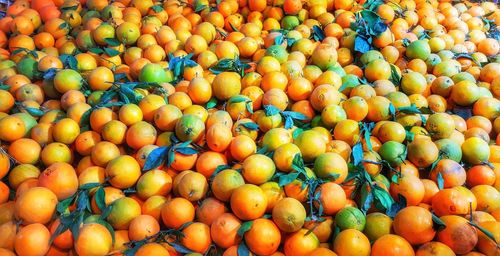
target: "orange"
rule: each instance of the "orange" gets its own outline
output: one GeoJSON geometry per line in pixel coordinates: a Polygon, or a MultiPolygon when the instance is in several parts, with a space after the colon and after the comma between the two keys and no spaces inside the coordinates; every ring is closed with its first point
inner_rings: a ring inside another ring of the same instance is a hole
{"type": "Polygon", "coordinates": [[[137,201],[130,197],[122,197],[117,199],[113,202],[113,206],[109,214],[106,219],[113,228],[118,230],[121,229],[128,229],[130,224],[136,217],[141,215],[141,206],[137,201]]]}
{"type": "Polygon", "coordinates": [[[231,169],[227,169],[222,171],[215,175],[212,181],[211,188],[213,193],[215,197],[222,201],[229,201],[235,189],[245,184],[245,182],[241,174],[236,171],[231,169]]]}
{"type": "Polygon", "coordinates": [[[302,229],[298,231],[293,233],[285,239],[284,244],[284,253],[287,255],[307,255],[319,247],[319,241],[314,233],[310,232],[306,229],[302,229]]]}
{"type": "Polygon", "coordinates": [[[416,250],[415,255],[418,256],[428,256],[435,255],[452,256],[456,254],[446,245],[440,242],[431,241],[433,242],[429,242],[422,245],[416,250]]]}
{"type": "Polygon", "coordinates": [[[416,206],[410,206],[403,209],[396,214],[393,224],[394,230],[396,234],[401,236],[406,239],[409,243],[413,245],[422,244],[431,241],[434,237],[436,232],[433,228],[433,224],[432,215],[429,211],[423,208],[416,206]]]}
{"type": "Polygon", "coordinates": [[[210,227],[210,231],[211,237],[214,243],[219,246],[223,248],[228,248],[239,243],[241,239],[237,234],[237,231],[241,225],[241,221],[234,215],[230,213],[224,213],[215,219],[210,227]]]}
{"type": "Polygon", "coordinates": [[[31,139],[22,138],[13,142],[9,147],[8,151],[9,155],[15,159],[18,162],[22,164],[35,164],[39,159],[41,148],[39,144],[35,141],[31,139]]]}
{"type": "Polygon", "coordinates": [[[198,222],[194,222],[182,230],[183,235],[181,240],[181,244],[187,248],[195,252],[202,253],[206,252],[211,244],[210,230],[209,226],[203,223],[198,222]]]}
{"type": "Polygon", "coordinates": [[[22,220],[25,224],[39,223],[44,224],[48,223],[51,219],[56,207],[58,201],[56,195],[52,191],[47,188],[43,187],[33,187],[22,193],[16,201],[15,210],[15,214],[18,219],[22,220]],[[38,213],[35,215],[31,214],[34,209],[38,213]]]}
{"type": "Polygon", "coordinates": [[[85,224],[80,228],[80,232],[78,238],[75,242],[75,249],[78,254],[107,254],[111,250],[112,246],[112,237],[107,228],[100,224],[94,223],[88,223],[90,224],[85,224]]]}
{"type": "Polygon", "coordinates": [[[239,218],[243,220],[250,220],[255,219],[261,217],[264,213],[266,209],[267,205],[267,199],[263,193],[262,189],[255,185],[251,184],[245,184],[240,186],[234,190],[231,196],[230,203],[231,208],[234,214],[239,218]]]}
{"type": "Polygon", "coordinates": [[[194,207],[191,202],[181,197],[177,197],[166,202],[163,206],[161,210],[161,215],[163,222],[167,227],[176,229],[186,223],[194,220],[195,215],[195,211],[194,207]]]}
{"type": "Polygon", "coordinates": [[[274,175],[275,171],[275,166],[271,158],[261,154],[254,154],[245,159],[242,164],[242,173],[241,171],[243,177],[247,182],[251,184],[260,185],[270,180],[273,175],[274,175]]]}
{"type": "Polygon", "coordinates": [[[370,243],[368,239],[364,234],[357,230],[353,229],[347,229],[340,232],[335,238],[333,245],[333,251],[339,255],[354,255],[352,254],[361,255],[370,255],[370,243]]]}
{"type": "Polygon", "coordinates": [[[14,243],[15,251],[18,255],[44,255],[48,252],[50,245],[49,246],[50,233],[48,229],[43,225],[39,223],[35,223],[22,227],[16,235],[14,243]]]}
{"type": "Polygon", "coordinates": [[[477,232],[468,222],[465,218],[459,216],[453,215],[441,216],[441,219],[446,225],[446,228],[437,232],[437,240],[445,244],[451,248],[455,253],[460,254],[464,254],[470,252],[475,246],[478,240],[477,232]]]}
{"type": "Polygon", "coordinates": [[[126,155],[121,155],[109,161],[106,166],[106,176],[110,177],[109,181],[112,186],[123,189],[133,186],[139,178],[141,174],[141,170],[139,165],[136,160],[132,156],[126,155]]]}
{"type": "Polygon", "coordinates": [[[54,163],[46,168],[39,177],[38,184],[39,186],[48,188],[57,196],[58,200],[63,200],[75,194],[78,188],[78,179],[74,168],[70,165],[66,163],[54,163]]]}
{"type": "Polygon", "coordinates": [[[214,220],[223,214],[227,211],[227,209],[224,203],[212,197],[210,197],[203,200],[200,205],[196,210],[196,217],[199,221],[208,225],[212,224],[214,220]]]}
{"type": "Polygon", "coordinates": [[[303,205],[297,200],[293,198],[284,198],[277,202],[272,211],[273,220],[280,229],[285,232],[295,232],[301,229],[304,223],[306,216],[306,211],[303,205]]]}
{"type": "Polygon", "coordinates": [[[413,249],[409,243],[403,238],[399,236],[391,234],[388,234],[383,236],[376,240],[372,247],[371,255],[375,256],[379,256],[385,255],[390,256],[395,255],[393,256],[400,255],[414,255],[413,249]]]}
{"type": "Polygon", "coordinates": [[[142,215],[135,217],[130,223],[128,231],[129,233],[129,238],[132,240],[141,240],[147,237],[154,235],[159,232],[160,228],[160,226],[157,220],[153,217],[149,215],[142,215]]]}
{"type": "Polygon", "coordinates": [[[244,238],[247,245],[251,252],[262,255],[270,255],[277,251],[281,241],[281,236],[280,231],[274,222],[270,220],[263,218],[258,218],[253,221],[250,229],[244,234],[244,238]]]}

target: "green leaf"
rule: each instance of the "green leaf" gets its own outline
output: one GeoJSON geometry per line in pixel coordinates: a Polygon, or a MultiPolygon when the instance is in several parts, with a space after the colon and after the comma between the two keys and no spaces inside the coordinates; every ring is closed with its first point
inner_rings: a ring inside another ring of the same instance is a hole
{"type": "Polygon", "coordinates": [[[154,5],[150,8],[155,12],[158,13],[163,11],[165,9],[160,5],[154,5]]]}
{"type": "Polygon", "coordinates": [[[312,36],[314,40],[319,41],[323,41],[325,39],[325,35],[322,29],[318,25],[314,25],[312,28],[312,36]]]}
{"type": "Polygon", "coordinates": [[[389,210],[394,202],[394,201],[388,192],[376,184],[375,183],[372,187],[372,192],[374,195],[374,199],[378,202],[379,202],[382,207],[387,210],[388,208],[389,210]]]}
{"type": "Polygon", "coordinates": [[[240,32],[239,31],[230,21],[229,24],[232,30],[236,32],[240,32]]]}
{"type": "Polygon", "coordinates": [[[373,193],[368,193],[366,197],[362,197],[361,206],[361,211],[366,215],[367,212],[370,208],[373,202],[374,198],[373,193]]]}
{"type": "Polygon", "coordinates": [[[193,155],[198,153],[199,152],[195,149],[190,147],[180,147],[182,148],[177,148],[176,147],[175,152],[177,152],[184,155],[193,155]]]}
{"type": "Polygon", "coordinates": [[[89,190],[93,188],[95,188],[101,186],[101,184],[97,182],[93,182],[95,183],[88,183],[84,184],[79,187],[80,190],[89,190]]]}
{"type": "Polygon", "coordinates": [[[438,172],[437,175],[437,183],[439,190],[442,190],[444,187],[444,180],[441,172],[438,172]]]}
{"type": "Polygon", "coordinates": [[[169,147],[158,147],[150,152],[147,157],[144,165],[143,170],[147,171],[158,167],[162,165],[164,161],[164,157],[167,152],[169,149],[169,147]]]}
{"type": "Polygon", "coordinates": [[[411,104],[410,106],[403,107],[399,107],[397,110],[398,112],[408,114],[421,114],[421,111],[417,108],[415,104],[411,104]]]}
{"type": "Polygon", "coordinates": [[[400,194],[398,194],[398,202],[393,203],[391,207],[386,212],[386,213],[389,217],[394,218],[399,211],[403,209],[407,206],[407,201],[405,197],[400,194]]]}
{"type": "Polygon", "coordinates": [[[301,155],[299,154],[295,154],[292,163],[292,169],[300,173],[302,173],[305,175],[306,173],[304,161],[301,155]]]}
{"type": "Polygon", "coordinates": [[[58,203],[56,208],[58,213],[63,214],[67,211],[69,207],[72,203],[74,199],[74,197],[70,197],[70,198],[65,199],[62,201],[61,201],[58,203]]]}
{"type": "Polygon", "coordinates": [[[108,205],[110,206],[107,206],[103,209],[102,210],[100,217],[100,218],[104,220],[105,219],[108,217],[111,212],[113,208],[112,205],[108,205]]]}
{"type": "Polygon", "coordinates": [[[104,48],[104,51],[108,56],[113,57],[119,55],[120,53],[119,51],[111,48],[104,48]]]}
{"type": "Polygon", "coordinates": [[[30,107],[25,107],[24,109],[31,115],[35,117],[40,117],[44,115],[44,111],[41,110],[36,108],[30,107]]]}
{"type": "Polygon", "coordinates": [[[446,228],[446,224],[437,216],[433,213],[432,214],[433,228],[438,231],[442,230],[446,228]]]}
{"type": "Polygon", "coordinates": [[[238,236],[243,237],[244,234],[251,229],[253,222],[254,221],[245,221],[247,222],[243,222],[240,227],[237,231],[238,236]]]}
{"type": "Polygon", "coordinates": [[[118,42],[118,39],[114,38],[105,38],[104,41],[110,46],[119,46],[121,44],[119,40],[118,42]]]}
{"type": "Polygon", "coordinates": [[[237,255],[240,256],[250,256],[250,252],[248,248],[244,242],[241,242],[238,246],[237,251],[237,255]]]}
{"type": "Polygon", "coordinates": [[[106,206],[105,201],[105,192],[102,186],[100,186],[97,190],[95,194],[95,198],[96,204],[101,211],[103,211],[104,210],[106,206]]]}
{"type": "Polygon", "coordinates": [[[166,159],[167,164],[167,168],[168,166],[169,168],[175,159],[175,151],[171,148],[169,148],[167,155],[167,161],[166,159]]]}
{"type": "Polygon", "coordinates": [[[474,227],[476,228],[490,239],[497,244],[498,244],[499,241],[496,241],[494,234],[482,227],[478,224],[474,222],[469,221],[469,224],[474,227]]]}
{"type": "Polygon", "coordinates": [[[90,47],[89,52],[96,54],[101,54],[105,52],[100,48],[94,47],[92,48],[91,49],[90,47]]]}
{"type": "Polygon", "coordinates": [[[298,172],[292,172],[287,174],[279,176],[279,181],[278,183],[280,187],[285,186],[291,183],[298,178],[298,177],[300,173],[298,172]]]}
{"type": "Polygon", "coordinates": [[[415,134],[413,132],[407,131],[406,132],[406,139],[408,142],[412,142],[415,138],[415,134]]]}
{"type": "MultiPolygon", "coordinates": [[[[52,244],[54,240],[58,236],[63,233],[71,227],[68,225],[63,224],[61,220],[55,231],[51,236],[49,242],[49,244],[52,244]]],[[[62,216],[61,218],[63,218],[62,216]]]]}
{"type": "Polygon", "coordinates": [[[397,72],[396,67],[397,66],[391,65],[391,75],[389,79],[394,85],[399,86],[401,82],[401,75],[397,72]]]}
{"type": "Polygon", "coordinates": [[[217,104],[217,99],[215,98],[211,98],[206,104],[206,109],[210,109],[215,107],[217,104]]]}
{"type": "Polygon", "coordinates": [[[363,158],[363,153],[362,144],[359,142],[353,146],[352,150],[353,164],[356,165],[360,164],[362,162],[363,158]]]}
{"type": "Polygon", "coordinates": [[[255,113],[254,112],[253,109],[253,105],[252,101],[247,101],[245,104],[246,110],[251,114],[255,113]]]}
{"type": "Polygon", "coordinates": [[[272,116],[280,113],[282,111],[276,107],[272,105],[265,105],[263,106],[264,110],[266,116],[272,116]]]}
{"type": "Polygon", "coordinates": [[[61,11],[65,12],[63,11],[76,10],[78,9],[78,5],[74,5],[72,6],[67,6],[59,8],[61,9],[61,11]]]}
{"type": "Polygon", "coordinates": [[[224,170],[231,169],[231,166],[227,165],[218,165],[214,171],[211,176],[211,178],[215,177],[218,173],[224,170]]]}
{"type": "Polygon", "coordinates": [[[102,219],[98,219],[97,221],[96,219],[96,224],[97,223],[104,226],[110,233],[112,237],[112,242],[114,245],[115,241],[115,231],[111,225],[106,221],[102,219]]]}
{"type": "Polygon", "coordinates": [[[230,103],[236,103],[245,102],[249,101],[249,98],[245,96],[241,95],[237,95],[232,97],[227,101],[230,103]]]}
{"type": "Polygon", "coordinates": [[[396,111],[395,106],[391,103],[389,103],[389,111],[391,115],[393,120],[396,118],[396,111]]]}
{"type": "Polygon", "coordinates": [[[253,130],[259,130],[259,128],[258,124],[257,124],[253,122],[245,122],[238,124],[240,125],[246,128],[246,129],[253,130]]]}

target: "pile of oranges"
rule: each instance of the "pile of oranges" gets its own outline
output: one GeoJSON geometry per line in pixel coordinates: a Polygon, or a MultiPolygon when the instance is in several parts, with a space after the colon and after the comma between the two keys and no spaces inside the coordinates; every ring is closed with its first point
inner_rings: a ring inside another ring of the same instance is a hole
{"type": "Polygon", "coordinates": [[[67,0],[18,0],[8,7],[5,17],[0,19],[0,256],[112,255],[165,256],[182,255],[391,256],[500,255],[500,11],[496,3],[485,1],[407,0],[67,0]]]}

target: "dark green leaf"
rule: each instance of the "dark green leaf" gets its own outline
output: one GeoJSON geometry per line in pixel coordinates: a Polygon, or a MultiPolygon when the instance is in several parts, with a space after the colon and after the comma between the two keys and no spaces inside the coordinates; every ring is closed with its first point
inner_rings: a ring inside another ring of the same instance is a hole
{"type": "Polygon", "coordinates": [[[442,230],[446,228],[446,224],[437,216],[433,213],[432,214],[433,228],[438,231],[442,230]]]}
{"type": "Polygon", "coordinates": [[[158,147],[150,152],[147,157],[144,165],[143,170],[147,171],[158,167],[162,165],[164,161],[164,157],[167,152],[169,148],[170,147],[158,147]]]}
{"type": "Polygon", "coordinates": [[[444,180],[442,175],[441,172],[438,172],[437,175],[437,184],[439,189],[442,190],[444,187],[444,180]]]}
{"type": "Polygon", "coordinates": [[[185,247],[184,246],[177,243],[169,243],[170,247],[171,245],[175,250],[177,252],[183,254],[187,254],[192,253],[194,252],[189,249],[185,247]]]}
{"type": "Polygon", "coordinates": [[[111,225],[106,221],[102,219],[99,219],[95,222],[102,225],[110,232],[110,233],[112,237],[112,242],[114,245],[115,241],[115,231],[111,225]]]}
{"type": "Polygon", "coordinates": [[[284,127],[286,129],[290,129],[292,128],[294,123],[293,124],[293,120],[291,116],[285,116],[285,120],[284,127]]]}
{"type": "Polygon", "coordinates": [[[370,208],[373,202],[374,198],[373,193],[368,193],[366,197],[362,197],[361,206],[362,204],[361,210],[365,215],[370,208]]]}
{"type": "Polygon", "coordinates": [[[95,183],[88,183],[84,184],[79,187],[80,190],[89,190],[93,188],[95,188],[99,186],[101,186],[101,184],[97,182],[93,182],[95,183]]]}
{"type": "Polygon", "coordinates": [[[173,162],[175,159],[175,152],[171,147],[168,151],[167,156],[166,163],[167,161],[167,167],[170,167],[173,162]]]}
{"type": "Polygon", "coordinates": [[[279,176],[279,181],[278,183],[280,187],[287,185],[291,183],[298,178],[298,177],[300,173],[298,172],[292,172],[287,174],[279,176]]]}
{"type": "Polygon", "coordinates": [[[398,112],[408,114],[421,114],[421,111],[417,108],[415,104],[411,104],[410,106],[403,107],[399,107],[397,110],[398,112]]]}
{"type": "Polygon", "coordinates": [[[238,246],[237,251],[237,255],[240,256],[250,256],[250,252],[248,248],[244,242],[241,242],[238,246]]]}
{"type": "Polygon", "coordinates": [[[394,201],[388,192],[376,184],[375,183],[372,187],[372,192],[374,196],[375,201],[376,201],[385,209],[390,209],[394,201]]]}
{"type": "Polygon", "coordinates": [[[388,28],[388,26],[384,23],[380,21],[376,23],[375,23],[373,27],[372,28],[373,34],[374,36],[378,36],[382,33],[386,31],[388,28]]]}
{"type": "Polygon", "coordinates": [[[95,198],[96,204],[101,211],[104,210],[106,206],[105,201],[105,192],[102,186],[98,188],[95,194],[95,198]]]}
{"type": "Polygon", "coordinates": [[[413,132],[407,131],[406,132],[406,140],[410,142],[412,142],[414,139],[415,138],[415,134],[413,132]]]}
{"type": "Polygon", "coordinates": [[[49,242],[49,244],[52,244],[55,238],[70,228],[70,226],[68,225],[64,225],[61,221],[57,227],[55,231],[51,236],[49,242]]]}
{"type": "Polygon", "coordinates": [[[65,6],[60,8],[62,12],[63,10],[63,12],[66,11],[72,10],[76,10],[78,9],[78,5],[74,5],[72,6],[65,6]]]}
{"type": "Polygon", "coordinates": [[[118,42],[118,39],[114,38],[106,38],[104,39],[106,43],[110,46],[119,46],[121,44],[119,40],[118,42]]]}
{"type": "Polygon", "coordinates": [[[221,165],[217,166],[213,173],[212,172],[211,178],[215,177],[218,173],[222,171],[227,169],[231,169],[231,166],[227,165],[221,165]]]}
{"type": "Polygon", "coordinates": [[[54,78],[58,70],[55,68],[49,68],[43,75],[43,79],[45,79],[50,80],[54,78]]]}
{"type": "Polygon", "coordinates": [[[230,22],[228,22],[232,30],[236,32],[239,32],[238,28],[237,28],[230,22]]]}
{"type": "Polygon", "coordinates": [[[95,47],[93,48],[88,49],[89,52],[96,54],[101,54],[105,52],[100,48],[95,47]]]}
{"type": "Polygon", "coordinates": [[[389,80],[394,84],[394,85],[399,86],[401,81],[401,77],[399,73],[397,71],[395,66],[393,65],[391,65],[391,75],[389,80]]]}
{"type": "Polygon", "coordinates": [[[251,101],[249,101],[245,103],[245,106],[247,110],[250,114],[253,114],[254,113],[253,109],[253,105],[251,101]]]}
{"type": "Polygon", "coordinates": [[[215,98],[211,98],[206,104],[206,109],[210,109],[215,107],[217,104],[217,99],[215,98]]]}
{"type": "Polygon", "coordinates": [[[251,229],[253,222],[254,221],[245,221],[247,222],[243,222],[240,227],[237,231],[238,236],[243,237],[244,234],[251,229]]]}
{"type": "Polygon", "coordinates": [[[104,51],[108,56],[113,57],[119,55],[120,53],[119,51],[111,48],[104,48],[104,51]]]}
{"type": "Polygon", "coordinates": [[[389,112],[391,115],[394,120],[396,116],[396,111],[395,106],[391,103],[389,103],[389,112]]]}
{"type": "Polygon", "coordinates": [[[319,41],[323,41],[325,39],[325,35],[322,29],[318,25],[314,25],[312,28],[312,35],[314,40],[319,41]]]}
{"type": "Polygon", "coordinates": [[[398,194],[398,202],[393,203],[391,207],[386,212],[386,213],[389,217],[394,218],[399,211],[403,209],[407,206],[407,201],[405,197],[400,194],[398,194]]]}
{"type": "MultiPolygon", "coordinates": [[[[469,224],[476,228],[485,235],[491,240],[495,243],[496,243],[497,245],[499,241],[496,241],[495,236],[494,234],[482,227],[478,224],[474,222],[470,222],[469,220],[469,224]]],[[[498,249],[498,244],[497,246],[498,249]]]]}
{"type": "Polygon", "coordinates": [[[472,115],[472,110],[471,108],[455,106],[452,111],[455,114],[461,117],[465,120],[469,119],[472,115]]]}
{"type": "Polygon", "coordinates": [[[31,115],[35,117],[40,117],[44,115],[44,111],[41,110],[36,108],[28,107],[23,108],[31,115]]]}
{"type": "Polygon", "coordinates": [[[70,198],[65,199],[61,201],[57,204],[57,212],[61,214],[64,214],[67,210],[68,208],[72,203],[74,199],[74,197],[70,197],[70,198]]]}
{"type": "Polygon", "coordinates": [[[354,44],[354,49],[356,52],[363,53],[368,52],[371,48],[370,44],[367,40],[367,39],[363,37],[358,35],[359,36],[356,36],[354,44]]]}
{"type": "Polygon", "coordinates": [[[163,11],[164,10],[162,6],[160,5],[154,5],[150,8],[155,12],[158,13],[163,11]]]}
{"type": "Polygon", "coordinates": [[[298,135],[302,133],[304,130],[301,128],[297,128],[293,131],[292,135],[293,139],[296,139],[298,135]]]}
{"type": "Polygon", "coordinates": [[[395,174],[393,176],[392,174],[391,181],[393,183],[398,184],[399,180],[398,181],[398,176],[399,175],[395,174]]]}
{"type": "Polygon", "coordinates": [[[79,235],[80,227],[83,222],[84,218],[84,213],[82,212],[77,214],[70,227],[70,229],[75,241],[78,239],[79,235]]]}
{"type": "Polygon", "coordinates": [[[180,147],[182,148],[177,148],[176,147],[175,152],[177,152],[184,155],[193,155],[198,153],[199,152],[195,149],[190,147],[180,147]]]}
{"type": "Polygon", "coordinates": [[[306,173],[304,161],[301,155],[299,154],[295,154],[292,163],[292,169],[300,173],[302,173],[305,175],[306,173]]]}
{"type": "Polygon", "coordinates": [[[259,126],[256,123],[252,122],[243,122],[238,125],[240,125],[246,128],[246,129],[253,130],[259,130],[259,126]]]}
{"type": "Polygon", "coordinates": [[[110,206],[107,206],[103,209],[102,210],[100,217],[102,219],[106,219],[109,215],[111,212],[113,207],[111,206],[113,205],[108,205],[110,206]]]}
{"type": "Polygon", "coordinates": [[[278,114],[281,112],[278,108],[272,105],[265,105],[263,106],[264,110],[266,116],[270,116],[278,114]]]}
{"type": "Polygon", "coordinates": [[[241,95],[237,95],[232,97],[227,101],[230,103],[235,103],[246,102],[250,100],[248,97],[241,95]]]}
{"type": "Polygon", "coordinates": [[[362,144],[359,142],[355,144],[352,149],[353,163],[355,165],[357,165],[362,162],[363,158],[363,153],[362,144]]]}

